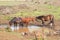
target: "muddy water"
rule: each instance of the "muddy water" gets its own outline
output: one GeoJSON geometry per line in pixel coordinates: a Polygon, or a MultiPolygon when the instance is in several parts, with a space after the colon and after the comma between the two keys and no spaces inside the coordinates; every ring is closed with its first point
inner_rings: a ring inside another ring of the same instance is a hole
{"type": "MultiPolygon", "coordinates": [[[[27,29],[31,32],[35,30],[39,30],[41,27],[33,25],[29,25],[27,29]]],[[[20,29],[19,26],[15,27],[13,25],[10,27],[12,31],[17,30],[15,29],[19,30],[20,29]]],[[[8,27],[8,25],[0,25],[0,28],[4,28],[8,27]]],[[[25,27],[25,29],[26,29],[26,28],[25,27]]]]}
{"type": "Polygon", "coordinates": [[[9,26],[5,24],[2,25],[0,25],[0,28],[7,28],[9,26]]]}
{"type": "Polygon", "coordinates": [[[41,27],[33,25],[29,25],[31,26],[28,26],[28,28],[30,32],[35,31],[40,29],[41,27]]]}

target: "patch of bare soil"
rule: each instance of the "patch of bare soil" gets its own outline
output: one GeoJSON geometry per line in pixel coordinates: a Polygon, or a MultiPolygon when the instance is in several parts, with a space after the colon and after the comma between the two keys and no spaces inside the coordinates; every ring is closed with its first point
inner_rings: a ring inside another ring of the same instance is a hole
{"type": "Polygon", "coordinates": [[[4,32],[0,32],[0,40],[20,40],[22,39],[18,38],[18,36],[10,34],[11,33],[4,32]]]}
{"type": "Polygon", "coordinates": [[[56,21],[55,20],[55,24],[54,29],[48,28],[44,28],[44,33],[46,37],[45,39],[50,40],[60,40],[60,20],[56,21]]]}
{"type": "MultiPolygon", "coordinates": [[[[42,27],[39,29],[31,32],[30,33],[28,28],[23,28],[22,30],[22,28],[15,32],[19,32],[20,33],[15,33],[17,34],[8,32],[2,31],[0,31],[0,40],[36,40],[34,39],[40,40],[40,38],[43,40],[60,40],[60,19],[59,21],[55,21],[55,24],[54,29],[50,28],[49,26],[45,27],[42,27]],[[20,32],[27,32],[27,34],[23,35],[24,34],[20,32]]],[[[33,30],[33,29],[32,28],[32,30],[33,30]]]]}

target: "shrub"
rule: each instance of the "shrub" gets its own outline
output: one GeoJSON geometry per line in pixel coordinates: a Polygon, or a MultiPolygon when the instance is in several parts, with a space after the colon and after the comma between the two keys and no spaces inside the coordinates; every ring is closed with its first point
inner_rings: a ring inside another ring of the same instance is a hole
{"type": "Polygon", "coordinates": [[[7,27],[5,28],[7,32],[11,32],[12,30],[11,31],[10,27],[7,27]]]}

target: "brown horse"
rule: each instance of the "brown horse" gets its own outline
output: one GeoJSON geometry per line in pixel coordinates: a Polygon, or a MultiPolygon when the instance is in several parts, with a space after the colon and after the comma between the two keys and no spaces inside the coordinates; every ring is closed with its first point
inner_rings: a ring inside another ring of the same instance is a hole
{"type": "Polygon", "coordinates": [[[35,18],[29,17],[25,17],[27,18],[22,18],[22,23],[26,25],[26,28],[30,23],[31,22],[35,22],[35,18]]]}
{"type": "Polygon", "coordinates": [[[43,25],[45,25],[45,21],[49,21],[49,23],[47,24],[51,25],[49,24],[54,25],[54,16],[52,15],[45,15],[47,16],[41,15],[43,16],[38,16],[35,18],[41,20],[43,25]]]}
{"type": "Polygon", "coordinates": [[[10,25],[14,25],[14,27],[17,27],[17,23],[18,24],[20,25],[18,26],[23,25],[21,21],[21,17],[17,17],[19,18],[15,17],[9,21],[9,25],[12,26],[10,25]]]}

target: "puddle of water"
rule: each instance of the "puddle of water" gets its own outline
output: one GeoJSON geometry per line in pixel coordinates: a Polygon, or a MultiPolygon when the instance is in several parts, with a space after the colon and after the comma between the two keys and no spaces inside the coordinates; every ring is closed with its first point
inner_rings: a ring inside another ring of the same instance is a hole
{"type": "Polygon", "coordinates": [[[4,28],[8,27],[8,25],[0,25],[0,28],[4,28]]]}
{"type": "MultiPolygon", "coordinates": [[[[29,25],[28,28],[30,32],[37,30],[39,30],[41,27],[33,25],[29,25]]],[[[18,31],[19,27],[20,26],[14,27],[14,25],[13,25],[10,27],[13,32],[15,28],[15,31],[17,29],[18,31]]],[[[9,26],[7,25],[0,25],[0,28],[3,27],[5,28],[9,26]]]]}
{"type": "MultiPolygon", "coordinates": [[[[16,29],[17,29],[18,31],[19,27],[20,26],[14,27],[13,25],[10,27],[13,32],[15,28],[16,29]]],[[[0,25],[0,28],[7,28],[9,26],[5,24],[6,25],[0,25]]]]}
{"type": "Polygon", "coordinates": [[[10,27],[12,31],[16,30],[17,29],[18,31],[19,27],[20,26],[14,27],[13,25],[10,27]]]}
{"type": "Polygon", "coordinates": [[[28,26],[29,31],[32,32],[40,29],[42,27],[32,25],[30,26],[28,26]]]}

